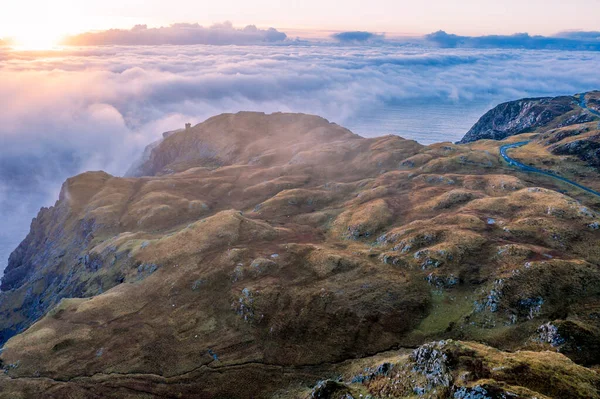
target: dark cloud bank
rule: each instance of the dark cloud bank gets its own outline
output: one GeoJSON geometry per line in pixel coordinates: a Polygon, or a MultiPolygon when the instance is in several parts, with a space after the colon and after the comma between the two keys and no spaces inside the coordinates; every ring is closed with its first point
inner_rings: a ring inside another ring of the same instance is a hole
{"type": "MultiPolygon", "coordinates": [[[[242,28],[235,28],[229,21],[207,27],[198,24],[178,23],[167,27],[149,28],[145,25],[138,25],[129,30],[115,29],[104,31],[84,33],[66,38],[63,44],[81,46],[108,45],[196,45],[200,44],[217,45],[287,44],[297,44],[298,40],[290,40],[286,34],[273,28],[260,29],[253,25],[242,28]]],[[[340,44],[347,45],[422,45],[443,48],[474,48],[483,49],[487,48],[545,50],[567,50],[600,51],[600,32],[564,32],[551,36],[530,35],[526,33],[509,35],[462,36],[440,31],[416,38],[388,38],[383,34],[364,31],[349,31],[332,34],[331,39],[340,44]]]]}
{"type": "Polygon", "coordinates": [[[236,44],[240,45],[281,42],[286,39],[287,35],[273,28],[265,29],[259,29],[253,24],[240,29],[234,28],[230,21],[206,27],[197,24],[179,23],[168,27],[150,28],[145,25],[138,25],[129,30],[113,29],[105,31],[85,33],[67,38],[64,44],[71,45],[191,45],[197,44],[228,45],[236,44]]]}
{"type": "Polygon", "coordinates": [[[600,32],[564,32],[551,36],[534,36],[524,33],[509,35],[461,36],[440,31],[416,38],[387,38],[382,34],[360,31],[350,31],[333,34],[331,38],[342,44],[363,44],[374,45],[378,44],[397,45],[421,45],[442,48],[502,49],[554,50],[593,51],[600,51],[600,32]]]}
{"type": "Polygon", "coordinates": [[[510,35],[493,35],[473,37],[474,36],[462,36],[446,33],[443,30],[424,36],[425,41],[443,48],[495,48],[518,49],[545,50],[567,50],[596,51],[600,51],[600,32],[568,32],[560,33],[554,36],[532,36],[526,33],[510,35]]]}
{"type": "Polygon", "coordinates": [[[384,35],[380,34],[376,34],[371,32],[361,31],[350,31],[346,32],[334,33],[331,37],[337,41],[341,43],[348,43],[352,44],[357,43],[365,43],[372,44],[384,41],[384,35]]]}

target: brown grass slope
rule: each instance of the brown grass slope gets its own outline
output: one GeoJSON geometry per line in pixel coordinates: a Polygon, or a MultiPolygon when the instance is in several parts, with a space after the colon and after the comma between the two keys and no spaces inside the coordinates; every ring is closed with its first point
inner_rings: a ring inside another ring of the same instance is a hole
{"type": "MultiPolygon", "coordinates": [[[[443,143],[426,147],[392,135],[368,140],[317,117],[295,114],[244,113],[218,116],[188,130],[172,134],[153,150],[138,178],[117,178],[101,172],[84,173],[66,181],[56,206],[40,211],[27,238],[11,257],[0,295],[0,330],[7,341],[0,356],[6,375],[0,379],[0,397],[255,397],[309,395],[315,382],[339,372],[341,365],[357,367],[380,353],[442,339],[485,342],[505,350],[529,349],[557,351],[584,365],[597,365],[600,300],[600,241],[598,205],[592,198],[543,178],[524,174],[507,167],[498,155],[499,142],[483,141],[466,146],[443,143]]],[[[453,381],[435,392],[453,393],[483,385],[490,392],[509,388],[525,397],[558,397],[569,388],[555,392],[493,370],[512,364],[512,358],[476,344],[459,343],[461,361],[446,364],[453,381]],[[467,359],[490,358],[486,371],[459,383],[457,371],[474,367],[467,359]]],[[[542,378],[537,364],[551,358],[557,376],[597,387],[596,371],[577,365],[563,355],[531,352],[518,357],[523,378],[542,378]]],[[[387,390],[334,386],[377,397],[387,390]]],[[[409,397],[423,387],[407,385],[393,397],[409,397]]],[[[585,397],[588,387],[569,397],[585,397]]]]}

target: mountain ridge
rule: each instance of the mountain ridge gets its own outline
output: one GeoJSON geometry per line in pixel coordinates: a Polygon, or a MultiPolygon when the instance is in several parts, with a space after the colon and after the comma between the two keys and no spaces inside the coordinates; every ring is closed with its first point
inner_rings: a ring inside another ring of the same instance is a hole
{"type": "MultiPolygon", "coordinates": [[[[580,98],[586,94],[571,96],[528,98],[515,101],[506,102],[498,105],[484,115],[480,119],[458,143],[465,144],[483,139],[501,140],[511,136],[534,131],[539,128],[558,128],[591,122],[600,119],[597,115],[588,111],[581,103],[580,98]]],[[[599,92],[591,92],[595,101],[599,92]]]]}

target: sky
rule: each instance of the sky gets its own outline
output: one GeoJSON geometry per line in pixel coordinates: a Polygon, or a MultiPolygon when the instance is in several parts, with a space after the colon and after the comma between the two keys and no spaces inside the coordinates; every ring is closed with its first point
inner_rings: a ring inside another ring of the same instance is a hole
{"type": "Polygon", "coordinates": [[[411,1],[401,0],[345,0],[342,6],[339,0],[289,0],[285,1],[261,0],[222,0],[218,1],[178,0],[20,0],[4,2],[0,15],[0,37],[12,37],[28,46],[47,44],[56,41],[65,34],[74,34],[86,31],[116,28],[128,28],[137,24],[146,24],[151,27],[165,26],[173,23],[192,22],[207,25],[217,22],[230,21],[237,25],[255,24],[260,27],[274,27],[284,31],[325,31],[364,30],[395,35],[420,35],[440,30],[463,35],[508,34],[522,32],[546,35],[567,30],[599,30],[600,1],[596,0],[476,0],[449,1],[445,0],[411,1]]]}

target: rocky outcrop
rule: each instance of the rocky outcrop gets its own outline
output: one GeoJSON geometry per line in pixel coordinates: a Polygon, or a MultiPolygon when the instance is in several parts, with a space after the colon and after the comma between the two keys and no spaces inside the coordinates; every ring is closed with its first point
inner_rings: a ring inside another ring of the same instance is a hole
{"type": "Polygon", "coordinates": [[[588,365],[598,364],[600,361],[600,333],[598,330],[581,320],[557,320],[542,324],[532,338],[533,344],[542,344],[543,347],[562,353],[581,364],[588,365]]]}
{"type": "Polygon", "coordinates": [[[578,106],[578,97],[562,96],[561,97],[524,99],[500,104],[485,114],[467,133],[459,143],[464,144],[484,139],[499,140],[522,133],[534,131],[542,127],[561,127],[589,122],[597,118],[578,106]]]}
{"type": "MultiPolygon", "coordinates": [[[[310,397],[327,399],[348,398],[384,398],[477,399],[494,399],[587,398],[599,398],[600,374],[572,363],[560,354],[552,353],[537,354],[533,352],[504,353],[476,343],[447,340],[424,344],[407,355],[390,352],[384,358],[367,359],[367,366],[362,373],[352,375],[352,364],[338,368],[341,375],[337,381],[328,380],[319,382],[313,389],[310,397]]],[[[298,391],[296,397],[303,396],[298,391]]]]}
{"type": "Polygon", "coordinates": [[[575,156],[587,164],[600,169],[600,135],[593,135],[595,136],[590,136],[584,139],[570,141],[552,146],[551,149],[552,153],[556,155],[570,155],[575,156]]]}

